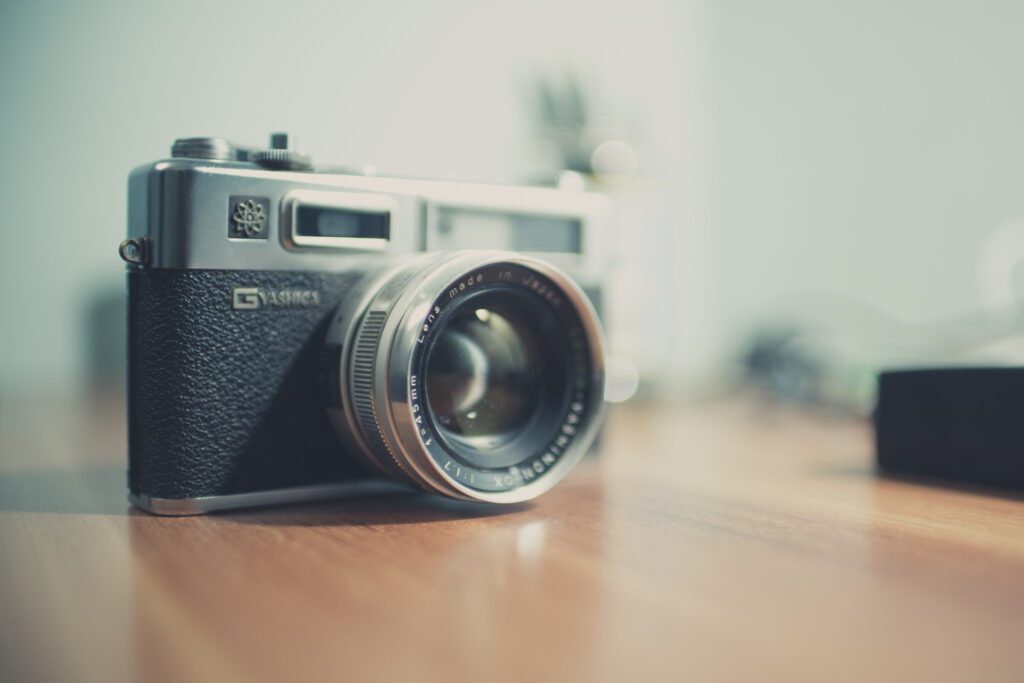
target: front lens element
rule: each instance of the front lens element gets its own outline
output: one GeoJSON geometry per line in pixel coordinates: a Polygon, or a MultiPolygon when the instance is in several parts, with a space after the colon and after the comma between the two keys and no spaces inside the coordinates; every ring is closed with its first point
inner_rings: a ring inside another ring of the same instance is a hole
{"type": "Polygon", "coordinates": [[[465,298],[446,315],[426,355],[425,394],[431,418],[446,444],[461,462],[491,469],[512,466],[550,437],[569,398],[569,343],[555,316],[539,299],[519,289],[498,284],[465,298]]]}

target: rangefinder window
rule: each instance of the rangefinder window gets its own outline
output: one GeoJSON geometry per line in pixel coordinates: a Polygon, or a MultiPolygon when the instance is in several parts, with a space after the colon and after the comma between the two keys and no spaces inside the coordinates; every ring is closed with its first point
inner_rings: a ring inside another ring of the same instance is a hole
{"type": "Polygon", "coordinates": [[[342,248],[365,250],[385,250],[390,240],[392,217],[395,205],[391,198],[383,195],[337,192],[304,191],[292,193],[286,198],[286,214],[290,223],[290,240],[295,246],[306,247],[342,248]]]}
{"type": "Polygon", "coordinates": [[[583,250],[582,239],[582,224],[578,217],[503,211],[492,211],[451,207],[439,207],[436,231],[427,248],[440,250],[457,249],[503,249],[524,252],[555,254],[581,254],[583,250]]]}

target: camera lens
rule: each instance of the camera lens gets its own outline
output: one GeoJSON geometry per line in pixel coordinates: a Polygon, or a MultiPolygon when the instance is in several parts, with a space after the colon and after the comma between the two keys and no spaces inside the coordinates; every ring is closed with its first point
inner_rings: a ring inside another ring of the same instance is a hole
{"type": "Polygon", "coordinates": [[[328,343],[338,351],[336,405],[330,412],[336,426],[351,448],[387,476],[451,497],[509,503],[534,497],[556,483],[587,450],[596,431],[602,407],[603,371],[599,326],[586,297],[568,277],[550,265],[526,257],[489,252],[458,252],[442,256],[421,257],[366,279],[343,304],[328,335],[328,343]]]}

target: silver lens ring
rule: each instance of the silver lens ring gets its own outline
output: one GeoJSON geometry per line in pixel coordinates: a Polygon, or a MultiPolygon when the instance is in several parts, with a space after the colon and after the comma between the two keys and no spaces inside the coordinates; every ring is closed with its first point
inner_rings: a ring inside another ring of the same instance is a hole
{"type": "Polygon", "coordinates": [[[547,263],[514,253],[471,251],[418,257],[366,279],[342,306],[328,334],[328,343],[339,349],[337,372],[339,403],[331,418],[346,442],[382,472],[391,477],[449,497],[498,503],[513,503],[533,498],[555,485],[587,451],[599,427],[603,409],[604,374],[602,336],[595,312],[586,296],[568,276],[547,263]],[[482,301],[523,308],[518,317],[528,325],[542,318],[546,327],[533,333],[533,362],[544,364],[548,371],[531,373],[545,383],[517,402],[522,428],[511,429],[508,444],[483,447],[447,423],[438,410],[437,350],[451,337],[450,328],[482,301]]]}

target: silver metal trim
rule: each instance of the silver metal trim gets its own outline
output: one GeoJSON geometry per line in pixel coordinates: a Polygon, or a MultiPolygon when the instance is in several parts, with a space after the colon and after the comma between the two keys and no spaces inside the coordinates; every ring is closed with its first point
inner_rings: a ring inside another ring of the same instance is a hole
{"type": "Polygon", "coordinates": [[[178,499],[159,498],[129,492],[128,499],[132,505],[149,513],[162,516],[189,516],[236,509],[292,503],[321,501],[346,497],[408,493],[411,489],[393,481],[382,479],[362,479],[345,482],[215,496],[178,499]]]}
{"type": "Polygon", "coordinates": [[[423,251],[437,206],[455,206],[579,218],[582,223],[583,254],[546,254],[546,259],[570,272],[579,282],[596,282],[605,272],[610,254],[606,237],[610,212],[609,199],[596,193],[559,190],[553,188],[509,186],[354,175],[332,172],[301,172],[265,169],[247,162],[176,158],[153,162],[133,169],[128,182],[128,238],[148,237],[152,244],[150,268],[341,271],[352,267],[354,259],[372,258],[381,253],[397,255],[423,251]],[[384,250],[302,247],[290,243],[290,231],[284,226],[289,212],[281,209],[285,195],[297,191],[375,194],[390,198],[398,207],[392,216],[390,242],[384,250]],[[260,197],[269,201],[270,209],[266,229],[268,239],[233,239],[228,236],[230,196],[260,197]]]}

